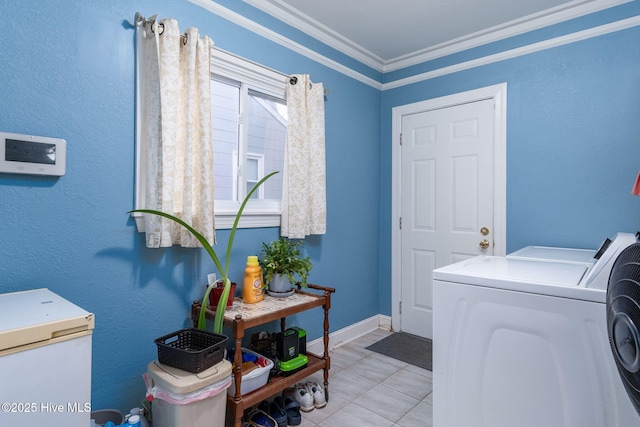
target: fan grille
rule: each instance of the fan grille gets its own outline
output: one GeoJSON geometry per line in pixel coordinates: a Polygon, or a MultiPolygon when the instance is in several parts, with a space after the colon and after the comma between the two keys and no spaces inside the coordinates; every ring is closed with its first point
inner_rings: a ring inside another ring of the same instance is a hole
{"type": "Polygon", "coordinates": [[[640,335],[638,329],[640,325],[640,243],[635,243],[622,251],[613,265],[608,284],[606,306],[607,304],[607,326],[610,345],[617,368],[625,388],[636,410],[640,415],[640,335]]]}

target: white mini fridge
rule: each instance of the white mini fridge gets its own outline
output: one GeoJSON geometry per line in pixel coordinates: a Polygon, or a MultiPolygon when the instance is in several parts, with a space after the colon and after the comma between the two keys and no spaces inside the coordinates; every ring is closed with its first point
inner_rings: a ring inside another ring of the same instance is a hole
{"type": "Polygon", "coordinates": [[[86,311],[47,289],[37,289],[0,295],[0,426],[40,427],[45,426],[86,427],[90,425],[92,332],[94,328],[94,315],[86,311]]]}

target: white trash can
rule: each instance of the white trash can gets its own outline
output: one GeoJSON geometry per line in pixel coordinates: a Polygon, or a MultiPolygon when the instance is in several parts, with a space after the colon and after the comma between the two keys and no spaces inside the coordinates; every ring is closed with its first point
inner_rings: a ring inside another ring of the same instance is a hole
{"type": "Polygon", "coordinates": [[[148,366],[148,370],[144,377],[147,388],[147,396],[153,396],[152,407],[153,427],[165,427],[188,426],[192,427],[209,426],[225,426],[227,389],[231,384],[232,364],[224,360],[200,373],[192,373],[153,361],[148,366]]]}

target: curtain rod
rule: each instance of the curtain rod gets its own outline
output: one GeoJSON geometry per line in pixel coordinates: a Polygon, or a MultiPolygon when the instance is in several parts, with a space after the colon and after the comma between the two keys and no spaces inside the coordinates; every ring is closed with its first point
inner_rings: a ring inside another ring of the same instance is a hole
{"type": "MultiPolygon", "coordinates": [[[[289,78],[289,82],[292,86],[293,85],[297,84],[298,78],[294,76],[292,76],[289,78]]],[[[327,95],[330,93],[330,90],[325,88],[324,90],[324,94],[327,95]]],[[[313,84],[314,83],[310,83],[310,88],[313,84]]]]}
{"type": "MultiPolygon", "coordinates": [[[[252,63],[256,65],[267,69],[275,73],[279,74],[288,79],[290,84],[295,85],[298,81],[297,77],[286,74],[282,72],[255,62],[246,58],[213,45],[211,49],[214,49],[235,57],[252,63]]],[[[138,12],[136,12],[135,17],[135,21],[134,26],[141,24],[144,26],[151,22],[148,20],[138,12]]],[[[323,93],[327,96],[330,92],[330,90],[325,88],[323,93]]],[[[163,29],[161,29],[159,34],[162,34],[163,29]]]]}
{"type": "MultiPolygon", "coordinates": [[[[247,61],[257,66],[267,69],[284,77],[289,79],[289,84],[295,85],[298,81],[297,77],[287,74],[275,69],[268,67],[264,65],[248,59],[234,53],[218,47],[214,45],[212,48],[219,51],[229,55],[233,56],[242,60],[247,61]]],[[[331,93],[329,89],[324,89],[325,96],[331,93]]]]}

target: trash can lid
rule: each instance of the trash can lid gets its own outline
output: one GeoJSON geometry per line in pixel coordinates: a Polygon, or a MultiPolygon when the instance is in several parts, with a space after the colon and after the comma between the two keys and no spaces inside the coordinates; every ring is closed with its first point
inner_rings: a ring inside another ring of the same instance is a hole
{"type": "Polygon", "coordinates": [[[225,379],[231,375],[232,367],[231,363],[227,360],[223,360],[217,364],[199,373],[192,373],[166,365],[162,364],[156,360],[149,363],[147,375],[159,386],[171,392],[180,394],[189,393],[200,389],[225,379]]]}

